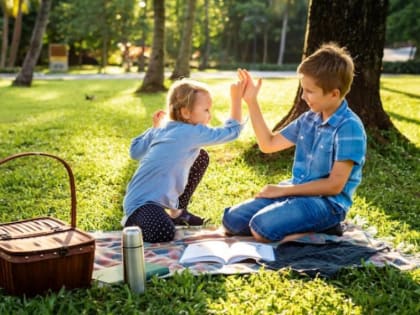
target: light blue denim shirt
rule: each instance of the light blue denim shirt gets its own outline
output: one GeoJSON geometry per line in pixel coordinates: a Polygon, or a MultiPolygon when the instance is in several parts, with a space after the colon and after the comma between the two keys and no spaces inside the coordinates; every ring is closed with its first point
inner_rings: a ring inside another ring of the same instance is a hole
{"type": "Polygon", "coordinates": [[[327,197],[332,203],[347,212],[352,203],[352,197],[362,178],[362,169],[365,161],[366,149],[366,136],[363,124],[357,115],[349,108],[346,100],[344,100],[334,114],[325,121],[322,121],[321,114],[310,111],[304,113],[298,118],[280,131],[281,134],[296,145],[294,162],[292,172],[292,176],[291,183],[298,184],[329,177],[334,161],[341,161],[350,160],[354,162],[350,176],[341,193],[337,195],[327,197]]]}
{"type": "Polygon", "coordinates": [[[198,124],[194,125],[176,121],[170,121],[162,128],[151,128],[132,140],[130,151],[131,158],[140,161],[139,165],[128,185],[125,197],[123,202],[124,216],[121,223],[124,225],[129,216],[139,207],[147,203],[154,203],[168,209],[177,209],[179,196],[183,193],[188,180],[189,170],[197,157],[201,147],[224,143],[236,139],[244,126],[234,119],[228,119],[222,127],[214,128],[198,124]]]}

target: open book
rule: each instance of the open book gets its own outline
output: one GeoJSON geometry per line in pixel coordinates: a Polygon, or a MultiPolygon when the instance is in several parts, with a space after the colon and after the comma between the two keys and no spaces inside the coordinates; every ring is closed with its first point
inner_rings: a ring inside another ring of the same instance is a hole
{"type": "Polygon", "coordinates": [[[275,261],[273,247],[270,245],[251,242],[237,242],[230,244],[224,241],[206,241],[188,245],[180,259],[180,263],[211,262],[216,262],[224,264],[230,264],[249,259],[257,260],[271,261],[275,261]]]}

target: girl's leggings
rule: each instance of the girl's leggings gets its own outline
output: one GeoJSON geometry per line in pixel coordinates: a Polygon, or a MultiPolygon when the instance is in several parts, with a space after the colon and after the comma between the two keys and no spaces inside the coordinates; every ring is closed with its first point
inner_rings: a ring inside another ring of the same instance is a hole
{"type": "MultiPolygon", "coordinates": [[[[142,230],[143,240],[147,242],[165,242],[173,240],[175,233],[175,226],[170,216],[166,213],[165,208],[155,204],[145,204],[136,209],[129,217],[125,225],[126,226],[139,226],[142,230]]],[[[193,164],[190,170],[187,184],[183,193],[179,198],[179,209],[186,209],[191,198],[194,192],[201,180],[209,164],[209,155],[205,150],[201,149],[199,155],[193,164]]]]}

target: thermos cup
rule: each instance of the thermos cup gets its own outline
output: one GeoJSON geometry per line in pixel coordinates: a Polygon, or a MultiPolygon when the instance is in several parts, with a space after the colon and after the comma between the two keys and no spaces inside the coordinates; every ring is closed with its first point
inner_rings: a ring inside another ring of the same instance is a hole
{"type": "Polygon", "coordinates": [[[145,268],[144,251],[143,244],[142,233],[140,228],[136,226],[132,226],[123,228],[122,237],[123,260],[124,280],[128,284],[132,291],[139,293],[143,293],[145,290],[145,285],[146,279],[145,268]]]}

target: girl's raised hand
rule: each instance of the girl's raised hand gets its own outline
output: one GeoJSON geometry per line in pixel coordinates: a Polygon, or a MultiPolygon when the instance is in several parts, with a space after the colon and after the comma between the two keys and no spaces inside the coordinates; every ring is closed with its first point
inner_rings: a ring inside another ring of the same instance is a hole
{"type": "Polygon", "coordinates": [[[234,83],[231,84],[230,89],[230,93],[232,101],[236,103],[240,102],[244,94],[246,86],[246,77],[242,76],[242,78],[239,74],[239,69],[238,71],[238,81],[234,83]]]}
{"type": "Polygon", "coordinates": [[[159,127],[164,118],[166,114],[166,112],[162,110],[159,110],[153,114],[152,121],[153,127],[155,128],[159,127]]]}

